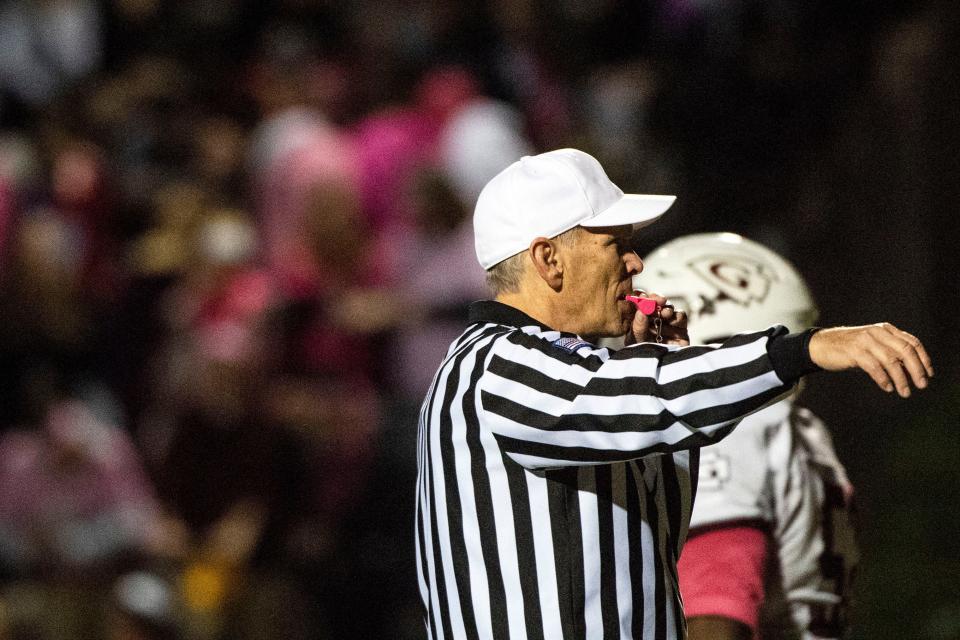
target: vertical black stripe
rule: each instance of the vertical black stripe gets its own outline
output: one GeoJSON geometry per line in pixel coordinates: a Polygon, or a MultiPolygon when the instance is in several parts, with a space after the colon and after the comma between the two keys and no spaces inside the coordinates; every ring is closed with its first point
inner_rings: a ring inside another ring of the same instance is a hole
{"type": "Polygon", "coordinates": [[[682,503],[682,494],[677,473],[677,468],[672,454],[661,456],[661,476],[663,483],[668,522],[667,530],[672,554],[676,558],[679,554],[680,536],[684,507],[682,503]]]}
{"type": "Polygon", "coordinates": [[[586,636],[585,603],[585,566],[583,544],[582,516],[580,511],[579,488],[585,484],[584,473],[592,473],[592,469],[580,467],[576,469],[575,484],[576,489],[567,493],[568,506],[567,510],[569,535],[568,548],[570,563],[571,598],[574,606],[574,614],[575,636],[576,640],[583,640],[586,636]]]}
{"type": "Polygon", "coordinates": [[[619,623],[616,588],[616,564],[613,522],[613,502],[611,468],[607,465],[593,467],[596,478],[596,487],[598,514],[598,528],[600,547],[600,599],[604,638],[613,640],[619,638],[619,623]]]}
{"type": "Polygon", "coordinates": [[[659,487],[662,483],[662,465],[653,490],[648,493],[647,508],[647,515],[652,534],[653,546],[654,574],[655,640],[667,640],[666,617],[667,597],[664,584],[664,563],[661,550],[668,546],[668,541],[664,539],[660,529],[660,521],[667,516],[660,512],[660,507],[656,498],[659,487]]]}
{"type": "MultiPolygon", "coordinates": [[[[417,525],[419,532],[419,552],[421,567],[425,584],[427,589],[427,599],[425,603],[425,614],[428,626],[434,635],[435,623],[429,594],[433,591],[434,587],[431,581],[427,559],[426,534],[424,519],[424,515],[421,508],[420,516],[417,520],[417,525]]],[[[429,500],[429,494],[425,487],[421,487],[421,502],[429,500]]]]}
{"type": "MultiPolygon", "coordinates": [[[[437,627],[442,626],[445,638],[450,628],[450,617],[447,611],[447,601],[446,586],[443,581],[443,567],[437,532],[437,510],[438,506],[434,499],[432,488],[434,484],[433,479],[433,468],[430,457],[430,431],[424,427],[421,432],[423,436],[423,465],[421,469],[426,477],[424,489],[424,502],[429,505],[430,517],[430,535],[433,542],[432,549],[428,551],[426,547],[427,543],[426,536],[422,537],[424,548],[424,559],[426,563],[427,553],[433,553],[434,573],[435,582],[431,582],[430,572],[428,563],[425,578],[431,593],[436,590],[441,621],[436,620],[438,611],[434,611],[433,600],[428,597],[425,603],[428,623],[435,639],[439,637],[437,627]]],[[[421,411],[427,411],[425,425],[429,422],[430,411],[433,407],[433,396],[421,411]]],[[[424,533],[428,524],[424,523],[423,529],[424,533]]],[[[426,513],[421,515],[426,518],[426,513]]]]}
{"type": "Polygon", "coordinates": [[[642,531],[643,523],[641,507],[641,491],[645,491],[643,479],[643,474],[645,467],[642,459],[625,465],[626,473],[626,494],[628,518],[629,559],[630,577],[633,596],[632,629],[634,638],[643,638],[643,629],[645,617],[643,580],[644,564],[642,540],[642,531]]]}
{"type": "Polygon", "coordinates": [[[429,637],[435,639],[436,637],[436,622],[434,616],[433,608],[430,600],[429,599],[429,594],[433,592],[433,587],[428,573],[425,576],[425,581],[427,588],[428,600],[427,600],[424,614],[425,616],[425,623],[430,632],[429,637]]]}
{"type": "MultiPolygon", "coordinates": [[[[430,521],[435,572],[436,576],[436,587],[438,594],[438,599],[440,611],[440,617],[444,638],[452,637],[449,612],[448,608],[446,586],[444,578],[437,520],[437,510],[443,507],[436,500],[435,492],[431,492],[430,500],[431,506],[431,516],[430,521]]],[[[428,482],[431,487],[436,485],[433,475],[433,464],[428,462],[429,477],[428,482]]],[[[427,451],[429,460],[429,444],[427,451]]]]}
{"type": "Polygon", "coordinates": [[[674,613],[678,634],[686,627],[679,594],[679,581],[676,563],[679,557],[681,542],[681,529],[685,508],[682,502],[682,494],[678,469],[672,455],[663,455],[661,466],[661,476],[668,519],[666,558],[668,577],[672,586],[672,593],[667,594],[674,613]]]}
{"type": "Polygon", "coordinates": [[[424,603],[425,607],[424,613],[425,617],[425,622],[430,632],[430,637],[435,639],[436,637],[434,613],[430,596],[434,589],[430,576],[427,561],[427,553],[425,537],[425,527],[423,517],[420,517],[417,523],[420,535],[420,559],[427,591],[427,598],[424,603]]]}
{"type": "MultiPolygon", "coordinates": [[[[695,503],[699,477],[699,471],[701,452],[701,448],[694,448],[689,451],[690,496],[690,503],[687,507],[691,513],[695,503]]],[[[687,513],[685,517],[687,518],[687,524],[689,524],[690,513],[687,513]]]]}
{"type": "MultiPolygon", "coordinates": [[[[686,529],[689,527],[692,512],[696,499],[699,476],[699,468],[701,452],[700,447],[689,450],[688,461],[690,490],[689,502],[686,506],[686,510],[683,516],[684,520],[683,525],[686,529]]],[[[687,630],[686,617],[683,611],[683,607],[682,594],[679,588],[679,581],[677,578],[677,600],[679,609],[682,616],[683,624],[683,637],[686,637],[687,630]]],[[[677,560],[682,550],[678,549],[677,560]]]]}
{"type": "Polygon", "coordinates": [[[578,468],[570,468],[546,472],[547,486],[559,606],[564,640],[581,640],[585,635],[583,618],[582,547],[582,539],[578,497],[578,468]],[[573,585],[579,575],[579,592],[573,585]],[[573,564],[578,564],[579,568],[575,570],[573,564]]]}
{"type": "Polygon", "coordinates": [[[678,638],[687,638],[687,628],[686,619],[684,613],[680,594],[678,581],[674,581],[674,593],[672,598],[676,625],[676,633],[678,638]]]}
{"type": "Polygon", "coordinates": [[[507,610],[505,589],[499,561],[499,547],[496,535],[496,523],[493,508],[493,498],[491,485],[486,471],[486,459],[480,438],[479,420],[476,411],[476,399],[477,383],[484,369],[484,363],[493,343],[477,351],[477,365],[472,373],[467,393],[462,399],[464,415],[467,427],[466,440],[471,458],[471,467],[477,515],[480,526],[480,545],[482,550],[488,586],[493,639],[509,639],[509,624],[507,610]]]}
{"type": "Polygon", "coordinates": [[[517,549],[518,565],[527,635],[528,640],[544,640],[542,616],[539,593],[538,576],[533,536],[533,527],[529,494],[524,469],[503,454],[502,458],[509,484],[513,511],[517,549]]]}
{"type": "MultiPolygon", "coordinates": [[[[474,349],[460,350],[447,365],[450,371],[445,384],[442,404],[440,410],[439,433],[445,485],[449,535],[454,573],[464,625],[468,638],[477,638],[476,624],[470,585],[468,558],[464,539],[462,505],[459,490],[455,459],[455,446],[452,433],[453,429],[451,414],[451,406],[457,399],[457,392],[461,379],[461,366],[474,349]]],[[[499,328],[491,328],[476,335],[471,347],[484,338],[496,332],[499,328]]],[[[478,360],[474,368],[473,378],[477,377],[476,370],[483,367],[483,356],[489,348],[488,346],[478,354],[478,360]]],[[[474,400],[470,393],[471,385],[461,400],[465,404],[474,400]]]]}

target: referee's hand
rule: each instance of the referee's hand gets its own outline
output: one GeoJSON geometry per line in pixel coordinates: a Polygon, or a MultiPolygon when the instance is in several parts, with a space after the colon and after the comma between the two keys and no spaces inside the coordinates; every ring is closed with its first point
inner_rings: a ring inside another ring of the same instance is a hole
{"type": "Polygon", "coordinates": [[[891,392],[895,389],[902,398],[911,396],[911,384],[921,389],[927,386],[929,377],[934,375],[932,362],[920,340],[888,323],[879,323],[874,325],[851,327],[840,327],[818,330],[811,338],[809,344],[809,354],[812,361],[825,370],[836,371],[859,368],[866,372],[882,390],[891,392]]]}
{"type": "Polygon", "coordinates": [[[656,324],[657,314],[647,316],[640,312],[636,312],[629,332],[626,338],[626,345],[641,342],[660,342],[667,344],[685,346],[689,345],[689,337],[687,331],[688,316],[684,311],[678,310],[671,306],[666,297],[653,293],[644,292],[643,296],[655,300],[660,309],[659,314],[660,323],[659,330],[656,324]],[[661,340],[657,340],[658,332],[661,340]]]}

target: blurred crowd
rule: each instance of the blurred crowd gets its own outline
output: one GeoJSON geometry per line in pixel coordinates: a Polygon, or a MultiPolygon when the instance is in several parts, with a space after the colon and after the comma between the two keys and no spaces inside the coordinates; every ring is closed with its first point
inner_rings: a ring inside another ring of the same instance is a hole
{"type": "MultiPolygon", "coordinates": [[[[770,164],[795,162],[790,141],[828,130],[830,109],[863,66],[850,49],[825,45],[828,37],[869,37],[824,3],[683,0],[613,1],[273,0],[6,0],[0,11],[0,639],[416,638],[423,635],[412,563],[412,489],[417,410],[441,355],[464,326],[467,303],[488,295],[474,254],[470,212],[482,184],[522,154],[573,145],[596,155],[624,190],[663,193],[726,185],[661,234],[705,228],[751,231],[781,250],[790,234],[817,221],[818,204],[791,190],[802,215],[793,222],[755,211],[783,198],[781,186],[758,179],[720,228],[712,218],[733,170],[759,177],[770,164]],[[706,135],[716,118],[743,134],[732,157],[716,157],[724,145],[706,135]],[[714,72],[732,97],[715,103],[690,79],[714,72]],[[787,141],[764,137],[765,130],[793,126],[787,141]]],[[[935,37],[921,21],[893,42],[893,61],[910,73],[935,37]]],[[[911,96],[910,84],[890,87],[892,105],[911,96]]]]}

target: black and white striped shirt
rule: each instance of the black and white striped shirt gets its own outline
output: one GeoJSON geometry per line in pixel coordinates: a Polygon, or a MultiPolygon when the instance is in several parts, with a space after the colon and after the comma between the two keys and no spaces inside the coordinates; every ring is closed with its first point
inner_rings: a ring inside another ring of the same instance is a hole
{"type": "Polygon", "coordinates": [[[798,366],[775,365],[773,344],[791,344],[790,354],[797,356],[796,340],[789,341],[782,327],[732,338],[719,348],[640,344],[614,352],[594,347],[575,336],[551,330],[512,307],[489,301],[473,304],[470,326],[450,348],[435,377],[421,411],[419,424],[416,538],[418,575],[429,639],[490,638],[520,640],[628,639],[661,640],[685,637],[685,624],[677,585],[676,561],[686,535],[695,488],[699,448],[725,436],[738,419],[785,394],[801,372],[798,366]]]}

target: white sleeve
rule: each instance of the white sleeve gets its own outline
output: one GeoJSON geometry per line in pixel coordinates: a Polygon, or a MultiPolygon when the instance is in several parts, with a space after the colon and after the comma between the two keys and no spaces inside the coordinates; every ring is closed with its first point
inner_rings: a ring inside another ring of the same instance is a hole
{"type": "Polygon", "coordinates": [[[690,527],[695,528],[723,524],[757,524],[766,529],[772,529],[774,516],[770,477],[772,472],[768,452],[770,445],[788,430],[789,400],[784,400],[744,418],[732,433],[720,442],[701,449],[697,491],[690,527]]]}
{"type": "Polygon", "coordinates": [[[786,329],[778,326],[762,332],[734,336],[717,347],[698,346],[680,347],[643,343],[626,347],[612,354],[606,349],[598,349],[575,336],[542,331],[534,327],[509,332],[495,340],[477,387],[483,423],[491,430],[502,450],[520,465],[529,468],[551,468],[616,462],[703,446],[723,438],[745,416],[764,407],[790,391],[794,382],[786,383],[778,377],[767,349],[769,339],[786,335],[786,329]]]}
{"type": "Polygon", "coordinates": [[[774,534],[785,593],[793,619],[806,640],[841,637],[844,625],[844,610],[849,591],[850,577],[858,557],[848,506],[851,489],[845,471],[838,461],[825,425],[808,410],[794,406],[789,418],[789,438],[780,440],[770,449],[771,468],[777,471],[773,476],[774,503],[776,512],[774,534]]]}

